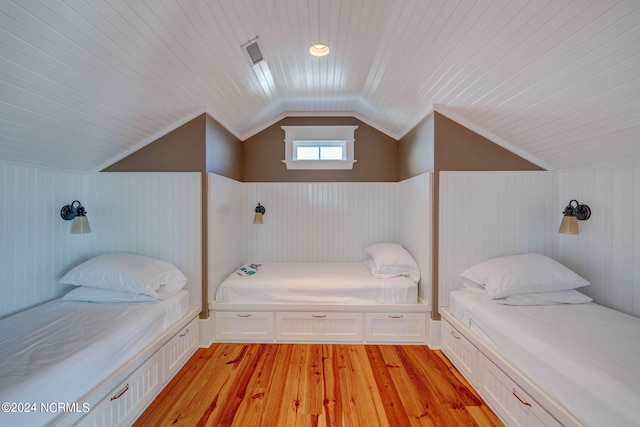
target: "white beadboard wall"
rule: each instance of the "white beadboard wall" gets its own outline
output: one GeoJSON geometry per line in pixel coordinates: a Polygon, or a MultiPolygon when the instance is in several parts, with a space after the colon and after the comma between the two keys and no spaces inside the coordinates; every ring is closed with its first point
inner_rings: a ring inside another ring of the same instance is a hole
{"type": "Polygon", "coordinates": [[[606,166],[559,172],[559,180],[558,219],[563,208],[573,199],[590,206],[592,214],[588,221],[579,221],[580,235],[559,235],[559,260],[589,280],[593,285],[581,289],[598,303],[635,316],[640,316],[640,161],[630,161],[606,166]]]}
{"type": "Polygon", "coordinates": [[[431,242],[432,236],[431,232],[432,218],[431,214],[432,198],[432,173],[426,173],[401,182],[397,184],[396,219],[396,240],[404,245],[414,257],[420,266],[421,274],[421,280],[419,292],[419,296],[430,304],[431,296],[431,275],[432,249],[431,242]]]}
{"type": "Polygon", "coordinates": [[[396,203],[396,183],[247,183],[247,199],[249,204],[245,218],[249,225],[248,240],[248,260],[254,262],[361,262],[367,257],[362,248],[372,243],[393,241],[395,237],[396,203]],[[253,211],[258,202],[266,208],[263,225],[252,225],[253,211]]]}
{"type": "Polygon", "coordinates": [[[557,204],[558,184],[555,172],[515,172],[440,172],[439,285],[439,306],[449,306],[448,291],[460,287],[459,274],[470,265],[483,260],[499,256],[530,252],[538,252],[554,258],[557,244],[557,229],[562,216],[557,204]]]}
{"type": "Polygon", "coordinates": [[[201,293],[201,274],[200,179],[198,174],[80,174],[14,164],[0,163],[0,234],[0,293],[0,318],[63,295],[69,288],[58,283],[59,278],[71,267],[97,254],[108,251],[126,251],[142,253],[171,260],[188,276],[193,305],[200,305],[201,293]],[[75,235],[70,234],[71,222],[63,221],[59,215],[60,208],[76,199],[80,200],[86,209],[92,229],[91,234],[75,235]]]}
{"type": "Polygon", "coordinates": [[[174,173],[155,173],[98,173],[89,176],[88,193],[93,195],[94,202],[90,219],[95,242],[83,258],[87,258],[105,252],[117,251],[138,253],[167,260],[171,262],[184,273],[188,280],[186,287],[191,294],[190,305],[202,306],[202,277],[201,174],[192,172],[174,173]]]}
{"type": "Polygon", "coordinates": [[[240,265],[246,262],[247,256],[247,218],[246,185],[240,182],[215,174],[208,174],[208,236],[208,281],[209,287],[208,292],[210,301],[214,301],[216,292],[219,284],[240,265]]]}
{"type": "Polygon", "coordinates": [[[0,163],[0,210],[1,214],[0,243],[0,318],[23,309],[60,296],[66,289],[57,282],[65,268],[75,263],[89,251],[96,239],[94,234],[70,235],[71,222],[63,221],[59,215],[60,208],[76,199],[80,200],[87,210],[90,223],[94,228],[98,225],[91,220],[96,195],[88,193],[86,184],[89,175],[63,172],[47,169],[0,163]]]}

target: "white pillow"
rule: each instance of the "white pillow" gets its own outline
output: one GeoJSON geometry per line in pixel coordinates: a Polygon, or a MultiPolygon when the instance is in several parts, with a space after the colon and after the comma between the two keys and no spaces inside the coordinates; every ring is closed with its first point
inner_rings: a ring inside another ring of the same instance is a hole
{"type": "Polygon", "coordinates": [[[60,283],[89,287],[144,294],[157,298],[156,290],[162,285],[173,291],[177,291],[183,288],[186,283],[186,277],[170,262],[159,259],[136,254],[124,253],[109,253],[97,256],[77,266],[68,272],[60,279],[60,283]]]}
{"type": "Polygon", "coordinates": [[[502,298],[507,296],[530,293],[538,293],[573,289],[589,285],[590,283],[563,265],[541,254],[532,253],[495,258],[478,263],[461,273],[461,277],[479,284],[484,285],[490,299],[502,298]]]}
{"type": "Polygon", "coordinates": [[[401,244],[391,243],[378,243],[365,247],[365,251],[373,261],[375,268],[372,274],[378,278],[388,278],[398,276],[404,276],[408,277],[417,283],[420,279],[420,270],[415,260],[401,244]]]}
{"type": "Polygon", "coordinates": [[[144,294],[106,289],[88,287],[84,286],[79,286],[66,294],[63,298],[63,300],[70,301],[77,301],[101,303],[110,303],[143,302],[156,301],[159,299],[148,295],[144,294]]]}
{"type": "Polygon", "coordinates": [[[483,291],[486,292],[485,286],[481,284],[479,284],[465,277],[461,277],[461,281],[464,287],[468,289],[478,289],[483,291]]]}
{"type": "Polygon", "coordinates": [[[522,306],[543,305],[572,304],[577,304],[586,303],[593,300],[589,297],[576,290],[565,290],[563,291],[559,291],[540,293],[534,293],[514,295],[498,299],[491,300],[491,302],[506,305],[522,306]]]}

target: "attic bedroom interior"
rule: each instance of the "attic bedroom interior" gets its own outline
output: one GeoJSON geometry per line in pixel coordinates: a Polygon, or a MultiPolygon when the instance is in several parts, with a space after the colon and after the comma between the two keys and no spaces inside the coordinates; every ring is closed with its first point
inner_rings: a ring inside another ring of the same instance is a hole
{"type": "Polygon", "coordinates": [[[0,2],[0,207],[0,326],[0,426],[313,425],[640,426],[640,375],[640,105],[640,3],[632,0],[402,0],[192,0],[184,1],[103,0],[0,2]]]}

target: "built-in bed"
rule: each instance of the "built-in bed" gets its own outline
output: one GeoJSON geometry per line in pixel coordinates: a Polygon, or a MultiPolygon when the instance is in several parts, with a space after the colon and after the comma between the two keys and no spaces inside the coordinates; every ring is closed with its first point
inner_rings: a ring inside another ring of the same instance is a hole
{"type": "Polygon", "coordinates": [[[82,287],[73,290],[64,298],[54,300],[0,320],[0,399],[4,404],[0,419],[0,426],[34,425],[102,425],[109,426],[130,424],[195,350],[198,338],[197,323],[198,307],[190,307],[190,295],[186,289],[165,292],[165,286],[159,288],[156,296],[82,287]],[[125,302],[132,299],[141,301],[125,302]]]}
{"type": "Polygon", "coordinates": [[[218,341],[247,341],[284,342],[292,341],[315,342],[409,342],[424,343],[426,339],[426,316],[428,307],[418,296],[419,270],[414,260],[401,245],[388,243],[368,246],[365,250],[370,257],[363,263],[255,263],[243,265],[218,286],[215,302],[211,306],[215,323],[215,336],[218,341]]]}
{"type": "Polygon", "coordinates": [[[443,309],[443,350],[508,425],[556,425],[627,426],[640,425],[640,365],[638,357],[640,353],[640,319],[590,302],[583,296],[568,296],[573,290],[545,292],[512,296],[513,301],[489,297],[486,291],[471,286],[450,292],[450,306],[443,309]],[[559,295],[558,301],[549,301],[548,295],[559,295]],[[522,300],[533,295],[533,300],[528,302],[522,300]]]}

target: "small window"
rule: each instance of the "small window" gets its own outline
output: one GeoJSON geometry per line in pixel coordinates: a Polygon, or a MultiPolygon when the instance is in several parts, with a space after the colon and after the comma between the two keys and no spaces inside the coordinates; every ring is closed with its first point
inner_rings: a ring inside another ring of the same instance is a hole
{"type": "Polygon", "coordinates": [[[346,141],[319,141],[298,140],[293,141],[294,151],[294,160],[298,161],[305,160],[313,160],[320,161],[337,160],[339,161],[346,160],[346,141]]]}
{"type": "Polygon", "coordinates": [[[285,131],[285,163],[288,169],[351,169],[356,161],[354,157],[354,133],[358,126],[281,126],[285,131]]]}

